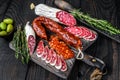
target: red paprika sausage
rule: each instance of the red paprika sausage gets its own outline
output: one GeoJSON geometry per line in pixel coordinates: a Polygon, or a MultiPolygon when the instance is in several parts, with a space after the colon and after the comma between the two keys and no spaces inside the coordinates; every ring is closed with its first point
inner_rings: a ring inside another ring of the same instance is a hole
{"type": "Polygon", "coordinates": [[[60,25],[54,21],[50,19],[43,16],[38,16],[40,17],[35,18],[33,22],[33,27],[35,28],[35,32],[42,38],[46,37],[47,36],[44,28],[42,25],[43,24],[46,28],[55,33],[56,33],[59,38],[68,44],[73,46],[77,48],[81,48],[82,47],[82,43],[80,39],[72,34],[64,30],[64,28],[60,25]],[[38,29],[40,30],[37,30],[38,29]]]}

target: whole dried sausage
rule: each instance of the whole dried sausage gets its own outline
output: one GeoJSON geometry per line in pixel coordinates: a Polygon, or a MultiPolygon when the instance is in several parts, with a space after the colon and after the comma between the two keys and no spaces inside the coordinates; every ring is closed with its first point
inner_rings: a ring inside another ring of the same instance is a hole
{"type": "Polygon", "coordinates": [[[36,33],[39,34],[40,37],[43,38],[47,36],[45,32],[45,29],[42,29],[45,27],[41,26],[42,24],[45,25],[46,28],[53,32],[57,34],[59,38],[68,44],[73,46],[77,48],[81,48],[82,47],[82,43],[79,38],[70,33],[65,31],[63,27],[54,21],[50,19],[43,16],[41,16],[36,18],[35,18],[33,22],[33,27],[36,27],[34,28],[38,27],[39,29],[39,30],[38,32],[35,28],[36,33]]]}

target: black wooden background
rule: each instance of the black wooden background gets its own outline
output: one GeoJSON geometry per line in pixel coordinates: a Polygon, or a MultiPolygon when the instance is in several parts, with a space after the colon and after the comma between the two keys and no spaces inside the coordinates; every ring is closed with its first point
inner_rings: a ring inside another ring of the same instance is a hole
{"type": "MultiPolygon", "coordinates": [[[[14,51],[13,51],[9,48],[8,44],[11,40],[13,36],[12,34],[11,36],[6,38],[1,38],[0,36],[0,80],[64,80],[47,71],[33,62],[31,60],[30,62],[27,66],[27,64],[23,64],[18,60],[14,57],[14,51]]],[[[91,55],[95,56],[103,60],[107,65],[108,70],[108,74],[104,76],[103,75],[103,80],[120,80],[120,44],[108,38],[101,34],[99,34],[99,36],[96,42],[86,50],[87,53],[91,55]]],[[[119,4],[120,4],[119,0],[66,0],[76,8],[81,8],[81,11],[88,13],[93,17],[95,17],[101,19],[105,19],[112,23],[114,25],[119,27],[120,29],[120,9],[119,4]]],[[[36,17],[33,10],[30,9],[30,4],[33,3],[36,5],[40,3],[44,3],[51,6],[56,7],[53,3],[54,0],[0,0],[0,20],[1,22],[3,18],[10,17],[14,19],[14,27],[16,28],[18,24],[24,24],[28,21],[31,21],[36,17]]],[[[87,71],[90,67],[82,62],[78,61],[77,61],[75,65],[75,67],[72,72],[68,78],[68,80],[89,80],[89,73],[86,73],[87,71]]]]}

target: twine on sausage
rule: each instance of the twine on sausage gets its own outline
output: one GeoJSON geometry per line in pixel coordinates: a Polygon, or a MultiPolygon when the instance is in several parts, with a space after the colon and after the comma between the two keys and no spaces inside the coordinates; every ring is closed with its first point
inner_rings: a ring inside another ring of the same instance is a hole
{"type": "Polygon", "coordinates": [[[80,48],[78,48],[78,53],[76,57],[78,60],[82,60],[84,57],[84,55],[80,48]]]}

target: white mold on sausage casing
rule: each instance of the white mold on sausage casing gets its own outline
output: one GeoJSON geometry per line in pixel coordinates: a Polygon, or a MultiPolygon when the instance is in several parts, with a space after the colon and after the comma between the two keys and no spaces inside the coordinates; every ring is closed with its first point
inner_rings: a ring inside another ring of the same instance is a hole
{"type": "Polygon", "coordinates": [[[28,21],[25,26],[25,33],[28,41],[28,37],[31,35],[35,38],[36,38],[35,35],[35,33],[31,25],[29,23],[31,22],[28,21]]]}
{"type": "Polygon", "coordinates": [[[32,55],[33,52],[36,44],[36,38],[35,33],[32,27],[29,23],[29,21],[28,21],[25,26],[25,30],[26,38],[29,50],[30,55],[32,55]],[[28,40],[31,39],[33,40],[28,40]]]}
{"type": "Polygon", "coordinates": [[[35,14],[40,16],[44,16],[49,18],[57,22],[61,23],[56,17],[56,13],[62,10],[54,8],[48,6],[44,4],[37,4],[39,5],[35,6],[35,14]]]}

